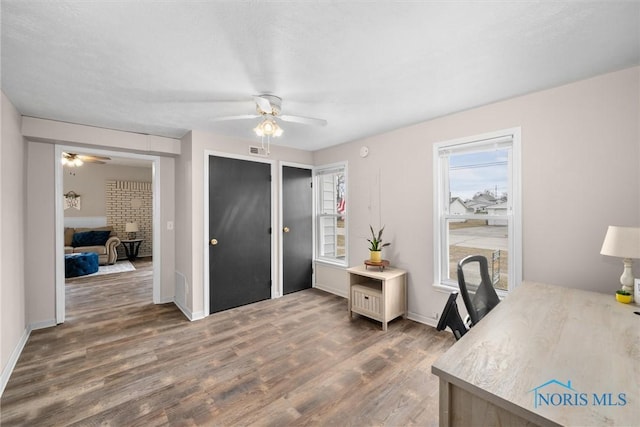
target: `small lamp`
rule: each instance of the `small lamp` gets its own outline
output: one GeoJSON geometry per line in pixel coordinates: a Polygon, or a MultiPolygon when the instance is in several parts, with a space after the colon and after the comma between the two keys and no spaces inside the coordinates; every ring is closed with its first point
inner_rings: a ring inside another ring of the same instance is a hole
{"type": "Polygon", "coordinates": [[[622,285],[622,289],[633,295],[633,287],[634,279],[632,269],[632,259],[636,259],[640,258],[640,227],[631,227],[609,226],[600,253],[603,255],[613,256],[623,258],[624,270],[620,278],[620,282],[622,285]]]}
{"type": "Polygon", "coordinates": [[[136,238],[136,234],[135,233],[139,231],[137,222],[133,222],[131,223],[126,223],[125,230],[128,234],[128,238],[131,240],[136,238]]]}

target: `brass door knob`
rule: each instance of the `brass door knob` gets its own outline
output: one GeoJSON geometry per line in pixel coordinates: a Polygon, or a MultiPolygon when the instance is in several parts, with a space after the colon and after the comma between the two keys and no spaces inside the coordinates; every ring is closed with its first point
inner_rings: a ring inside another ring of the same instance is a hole
{"type": "Polygon", "coordinates": [[[217,245],[218,243],[217,239],[211,239],[210,244],[213,246],[217,245]]]}
{"type": "Polygon", "coordinates": [[[286,227],[283,228],[283,232],[285,233],[288,233],[290,231],[289,227],[284,226],[286,227]]]}

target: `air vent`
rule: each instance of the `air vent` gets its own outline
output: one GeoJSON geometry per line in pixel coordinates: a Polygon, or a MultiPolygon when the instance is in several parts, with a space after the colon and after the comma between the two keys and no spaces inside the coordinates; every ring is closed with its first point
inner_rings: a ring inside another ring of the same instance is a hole
{"type": "Polygon", "coordinates": [[[267,157],[268,155],[267,151],[263,148],[258,146],[249,146],[249,153],[252,155],[267,157]]]}

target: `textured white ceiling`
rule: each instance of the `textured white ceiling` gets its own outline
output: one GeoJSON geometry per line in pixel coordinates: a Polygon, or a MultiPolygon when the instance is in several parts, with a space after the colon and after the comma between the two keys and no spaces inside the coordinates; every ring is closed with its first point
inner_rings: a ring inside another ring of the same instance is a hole
{"type": "Polygon", "coordinates": [[[2,89],[23,115],[178,138],[193,129],[256,140],[251,131],[257,119],[213,123],[214,117],[255,113],[251,95],[268,92],[283,97],[282,113],[328,119],[326,128],[284,123],[280,145],[313,150],[371,135],[499,100],[558,85],[640,63],[640,2],[523,1],[301,2],[243,1],[51,1],[1,0],[2,35],[2,89]]]}

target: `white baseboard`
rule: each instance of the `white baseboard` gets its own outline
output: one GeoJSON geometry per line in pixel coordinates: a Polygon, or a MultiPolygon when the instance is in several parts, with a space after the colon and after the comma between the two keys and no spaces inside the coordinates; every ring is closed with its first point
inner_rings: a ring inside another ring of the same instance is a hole
{"type": "Polygon", "coordinates": [[[30,335],[31,330],[28,326],[24,331],[17,345],[14,349],[2,372],[0,379],[0,397],[2,395],[11,375],[20,356],[27,342],[30,335]]]}
{"type": "Polygon", "coordinates": [[[55,318],[48,320],[30,324],[26,327],[18,343],[14,349],[5,367],[4,368],[0,377],[0,396],[2,395],[10,377],[25,346],[29,338],[32,331],[52,327],[57,325],[55,318]]]}
{"type": "Polygon", "coordinates": [[[183,312],[183,313],[187,319],[191,321],[193,320],[191,311],[187,308],[183,306],[174,298],[173,302],[179,309],[179,310],[183,312]]]}
{"type": "Polygon", "coordinates": [[[408,319],[420,323],[425,324],[434,328],[436,328],[438,321],[434,319],[415,313],[411,312],[409,312],[407,316],[408,319]]]}
{"type": "Polygon", "coordinates": [[[183,313],[187,318],[188,320],[192,321],[199,320],[204,318],[204,312],[200,311],[196,312],[193,312],[179,303],[179,302],[174,299],[173,302],[183,313]]]}
{"type": "Polygon", "coordinates": [[[348,294],[344,290],[329,286],[323,284],[315,283],[313,287],[342,297],[344,298],[348,298],[348,294]]]}
{"type": "Polygon", "coordinates": [[[204,319],[207,316],[205,316],[203,311],[197,311],[199,312],[194,312],[192,313],[192,317],[191,319],[192,321],[204,319]]]}
{"type": "Polygon", "coordinates": [[[56,319],[51,319],[49,320],[33,323],[29,325],[28,324],[29,333],[32,331],[36,330],[41,329],[52,327],[57,325],[56,319]]]}
{"type": "Polygon", "coordinates": [[[160,304],[175,303],[175,300],[173,296],[171,296],[169,297],[161,298],[159,302],[154,302],[154,304],[160,304]]]}

